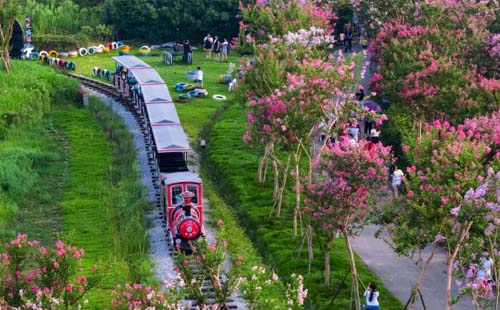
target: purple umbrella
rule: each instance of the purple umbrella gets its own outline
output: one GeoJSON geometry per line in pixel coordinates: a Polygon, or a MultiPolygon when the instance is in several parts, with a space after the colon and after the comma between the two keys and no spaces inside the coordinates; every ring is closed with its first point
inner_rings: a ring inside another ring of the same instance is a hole
{"type": "Polygon", "coordinates": [[[381,112],[382,110],[379,104],[373,101],[366,101],[363,103],[363,107],[375,112],[381,112]]]}

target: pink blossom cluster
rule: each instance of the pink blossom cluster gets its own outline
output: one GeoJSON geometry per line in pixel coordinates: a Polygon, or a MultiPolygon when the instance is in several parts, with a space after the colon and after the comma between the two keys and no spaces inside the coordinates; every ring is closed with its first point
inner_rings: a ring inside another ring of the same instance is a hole
{"type": "Polygon", "coordinates": [[[325,30],[322,28],[311,27],[310,29],[299,29],[296,33],[289,32],[283,36],[288,46],[293,47],[298,45],[307,48],[312,48],[316,46],[325,44],[329,45],[335,43],[334,35],[325,34],[325,30]]]}
{"type": "Polygon", "coordinates": [[[112,299],[111,301],[112,309],[117,310],[147,310],[151,309],[164,310],[183,310],[191,308],[184,305],[181,299],[181,295],[177,291],[172,283],[168,284],[169,287],[174,287],[166,291],[163,291],[159,289],[155,289],[148,285],[143,285],[139,283],[131,284],[126,283],[124,286],[118,285],[116,287],[111,293],[112,299]]]}
{"type": "Polygon", "coordinates": [[[317,125],[318,121],[332,113],[339,117],[349,114],[351,106],[345,103],[352,101],[353,94],[343,92],[343,86],[354,76],[355,63],[334,63],[316,58],[307,58],[297,65],[299,73],[288,73],[286,77],[286,85],[267,96],[251,100],[249,104],[250,110],[247,121],[247,131],[244,137],[245,141],[261,145],[270,142],[289,144],[297,141],[306,135],[317,125]],[[332,98],[332,92],[337,98],[332,98]]]}
{"type": "Polygon", "coordinates": [[[84,251],[68,245],[61,241],[57,241],[55,246],[49,247],[42,246],[38,241],[31,241],[26,234],[18,234],[15,239],[5,244],[3,248],[4,252],[0,253],[0,288],[1,297],[11,306],[20,306],[26,304],[38,305],[40,303],[47,304],[54,300],[63,300],[64,304],[73,305],[95,284],[98,279],[94,265],[92,277],[75,274],[75,268],[82,258],[84,251]],[[70,276],[75,280],[69,281],[70,276]]]}
{"type": "Polygon", "coordinates": [[[496,33],[490,35],[485,38],[485,42],[487,45],[489,49],[489,53],[491,57],[500,57],[500,34],[496,33]]]}
{"type": "Polygon", "coordinates": [[[368,208],[368,199],[377,192],[385,189],[388,176],[387,164],[391,163],[393,159],[390,152],[391,148],[384,146],[380,143],[375,144],[363,140],[354,145],[347,137],[343,136],[336,143],[326,146],[322,152],[321,158],[316,164],[325,177],[309,186],[307,190],[307,197],[305,204],[304,212],[310,215],[322,225],[322,229],[329,231],[342,231],[353,228],[355,226],[345,227],[346,223],[352,225],[365,216],[368,208]],[[348,217],[354,220],[347,221],[348,217]]]}

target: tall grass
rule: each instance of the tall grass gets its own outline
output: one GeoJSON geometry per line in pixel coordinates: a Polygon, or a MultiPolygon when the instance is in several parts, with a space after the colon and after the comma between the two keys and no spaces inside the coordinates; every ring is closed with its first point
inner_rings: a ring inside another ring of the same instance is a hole
{"type": "Polygon", "coordinates": [[[13,69],[8,75],[1,71],[0,76],[0,233],[0,240],[10,239],[16,232],[21,230],[30,233],[33,237],[45,240],[49,240],[54,237],[56,226],[53,221],[57,219],[57,200],[58,190],[62,186],[64,170],[62,157],[57,152],[60,145],[53,138],[52,133],[45,129],[45,117],[50,110],[52,103],[56,101],[62,103],[75,101],[77,90],[77,83],[44,68],[24,62],[13,61],[13,69]]]}
{"type": "Polygon", "coordinates": [[[98,98],[90,97],[90,112],[100,125],[111,146],[112,163],[109,172],[109,183],[106,201],[109,207],[108,218],[112,231],[114,250],[114,254],[127,262],[130,272],[130,279],[136,282],[141,282],[151,277],[151,263],[148,258],[147,222],[144,215],[149,206],[146,201],[144,188],[139,182],[140,176],[136,161],[136,151],[132,135],[127,129],[119,116],[108,107],[102,104],[98,98]]]}

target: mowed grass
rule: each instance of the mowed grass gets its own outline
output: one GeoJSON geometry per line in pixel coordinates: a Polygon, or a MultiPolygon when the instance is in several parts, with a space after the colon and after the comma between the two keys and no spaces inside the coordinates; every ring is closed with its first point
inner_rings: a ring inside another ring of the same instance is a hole
{"type": "MultiPolygon", "coordinates": [[[[245,130],[245,123],[246,115],[239,106],[233,105],[218,119],[212,130],[210,139],[207,147],[208,167],[220,190],[224,193],[227,202],[236,212],[241,223],[247,228],[247,232],[258,248],[266,263],[276,269],[280,276],[285,278],[292,273],[298,273],[305,276],[305,287],[309,289],[310,294],[307,300],[307,309],[350,309],[351,295],[351,285],[350,276],[342,286],[339,295],[333,304],[330,304],[334,292],[340,285],[345,274],[349,269],[348,258],[343,239],[336,239],[334,245],[331,256],[332,280],[330,288],[326,288],[323,284],[323,255],[315,238],[314,259],[310,273],[308,273],[308,263],[306,246],[301,246],[301,237],[293,237],[292,220],[292,212],[295,198],[289,196],[285,199],[283,209],[284,213],[281,218],[269,217],[272,204],[272,186],[269,182],[262,184],[256,182],[256,174],[260,152],[248,148],[241,138],[245,130]]],[[[386,290],[374,274],[358,259],[358,265],[361,278],[366,285],[371,281],[376,282],[381,293],[381,309],[402,309],[400,302],[386,290]]]]}
{"type": "MultiPolygon", "coordinates": [[[[180,82],[191,82],[187,80],[187,71],[195,70],[199,65],[204,73],[204,86],[208,91],[209,95],[205,98],[193,98],[187,103],[175,103],[177,111],[184,129],[191,139],[193,147],[199,144],[198,138],[203,126],[207,124],[215,111],[223,105],[224,101],[219,101],[212,99],[213,95],[218,94],[225,95],[229,101],[233,96],[228,92],[228,84],[218,84],[219,75],[223,75],[227,72],[230,62],[234,63],[237,70],[239,56],[235,53],[229,54],[228,62],[219,62],[212,59],[206,59],[203,51],[194,51],[193,56],[193,65],[188,65],[179,63],[169,66],[164,63],[161,55],[163,51],[153,50],[152,54],[156,53],[161,56],[156,56],[138,57],[156,69],[167,85],[173,100],[180,94],[175,91],[175,85],[180,82]]],[[[70,59],[76,63],[76,69],[75,73],[91,77],[93,67],[100,67],[114,72],[115,66],[115,61],[110,57],[118,56],[118,51],[112,51],[108,53],[70,59]]],[[[137,50],[131,50],[130,55],[138,56],[137,50]]]]}
{"type": "Polygon", "coordinates": [[[64,134],[70,145],[69,154],[69,164],[71,173],[68,178],[68,182],[62,197],[61,206],[62,227],[64,232],[66,241],[70,244],[85,250],[84,262],[88,269],[95,264],[106,270],[106,275],[100,288],[90,293],[91,306],[95,309],[102,309],[105,304],[109,304],[109,292],[116,284],[125,282],[128,278],[129,271],[125,263],[115,256],[113,252],[113,241],[111,228],[107,221],[109,209],[105,203],[106,193],[110,185],[108,173],[112,163],[110,144],[106,139],[101,128],[95,121],[88,111],[70,107],[68,108],[55,110],[52,115],[56,125],[64,134]]]}

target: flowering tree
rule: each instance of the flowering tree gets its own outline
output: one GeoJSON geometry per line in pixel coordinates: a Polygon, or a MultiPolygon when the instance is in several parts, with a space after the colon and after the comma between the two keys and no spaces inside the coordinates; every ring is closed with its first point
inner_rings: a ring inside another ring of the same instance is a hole
{"type": "Polygon", "coordinates": [[[222,309],[227,309],[227,301],[230,296],[237,288],[239,284],[240,266],[242,263],[242,257],[237,257],[230,266],[225,264],[227,245],[226,241],[218,239],[213,243],[209,243],[204,237],[193,244],[193,251],[192,255],[188,255],[180,251],[178,252],[176,269],[178,270],[180,276],[183,281],[188,295],[194,298],[199,308],[203,308],[209,304],[209,300],[207,294],[203,291],[205,279],[209,279],[215,291],[215,305],[211,308],[214,310],[222,309]]]}
{"type": "Polygon", "coordinates": [[[240,47],[257,44],[267,43],[270,36],[277,37],[281,37],[290,32],[293,33],[303,29],[308,29],[312,27],[325,29],[328,34],[333,33],[333,20],[336,19],[330,4],[318,5],[315,1],[305,0],[292,0],[288,1],[274,0],[258,0],[256,1],[250,1],[245,5],[240,2],[240,32],[239,41],[240,47]]]}
{"type": "MultiPolygon", "coordinates": [[[[499,219],[500,215],[498,204],[500,200],[500,173],[496,173],[489,167],[487,176],[480,186],[468,190],[464,197],[464,203],[452,213],[458,218],[465,218],[469,223],[469,234],[466,241],[456,252],[456,258],[453,263],[454,275],[460,279],[457,283],[462,294],[468,294],[472,295],[476,309],[499,308],[500,304],[500,287],[491,280],[500,277],[499,227],[500,223],[499,219]],[[490,279],[485,265],[488,255],[493,261],[490,279]],[[478,215],[474,217],[473,223],[471,214],[478,215]]],[[[448,281],[451,282],[451,276],[448,281]]]]}
{"type": "MultiPolygon", "coordinates": [[[[263,294],[263,287],[271,287],[275,290],[282,290],[277,284],[278,282],[278,277],[276,273],[269,274],[263,266],[253,266],[251,269],[253,273],[251,276],[240,278],[241,283],[240,292],[245,299],[249,310],[255,310],[260,309],[258,304],[263,304],[269,300],[267,296],[263,294]]],[[[304,288],[303,279],[301,275],[292,274],[290,277],[290,281],[286,284],[286,288],[284,295],[288,309],[298,310],[303,309],[304,301],[308,294],[308,290],[304,288]]]]}
{"type": "Polygon", "coordinates": [[[84,253],[83,249],[78,249],[57,241],[54,247],[41,246],[38,241],[29,241],[26,234],[18,234],[14,240],[4,245],[4,252],[0,253],[0,301],[11,307],[29,307],[26,309],[71,309],[79,307],[79,302],[84,302],[83,297],[91,289],[97,285],[101,278],[100,274],[96,272],[95,265],[90,276],[78,275],[80,270],[79,264],[84,253]]]}
{"type": "Polygon", "coordinates": [[[387,20],[401,16],[409,17],[412,16],[414,8],[414,2],[409,0],[380,0],[376,1],[364,0],[352,0],[352,4],[361,24],[370,36],[376,36],[380,28],[387,20]]]}
{"type": "MultiPolygon", "coordinates": [[[[330,135],[336,130],[338,125],[347,120],[355,113],[359,115],[365,115],[371,112],[360,109],[356,102],[352,100],[353,94],[343,91],[351,85],[356,65],[353,61],[348,65],[340,55],[334,62],[313,58],[307,58],[297,65],[297,73],[288,73],[286,85],[274,91],[271,95],[250,101],[247,128],[244,140],[253,145],[271,144],[290,151],[294,169],[296,200],[294,223],[294,231],[297,232],[297,217],[299,213],[301,200],[300,193],[302,189],[300,164],[304,155],[309,161],[308,178],[310,184],[312,180],[312,162],[313,158],[310,147],[314,137],[318,136],[318,123],[323,119],[328,119],[328,124],[325,133],[330,135]]],[[[270,156],[274,155],[269,151],[270,156]]]]}
{"type": "Polygon", "coordinates": [[[321,176],[307,187],[307,196],[304,212],[308,214],[311,222],[324,242],[323,248],[325,264],[325,284],[329,286],[330,266],[330,252],[333,240],[337,233],[341,233],[344,237],[350,260],[357,310],[360,306],[358,284],[358,276],[354,258],[354,253],[349,240],[350,236],[358,231],[366,222],[365,218],[372,210],[369,204],[370,199],[386,190],[388,175],[388,166],[393,160],[390,151],[390,147],[384,147],[381,143],[375,144],[364,141],[354,145],[351,140],[344,137],[339,142],[324,148],[321,153],[321,157],[316,164],[321,176]]]}
{"type": "Polygon", "coordinates": [[[492,111],[498,107],[493,102],[499,101],[500,82],[489,69],[497,67],[484,42],[489,35],[487,27],[493,11],[481,2],[436,1],[416,2],[411,18],[403,17],[390,19],[382,25],[370,49],[377,69],[371,81],[373,90],[378,90],[391,99],[395,113],[412,115],[413,124],[401,124],[400,127],[416,126],[435,119],[448,119],[452,122],[460,122],[467,116],[492,111]]]}
{"type": "Polygon", "coordinates": [[[431,254],[425,262],[420,262],[421,273],[413,290],[412,299],[413,303],[428,266],[433,258],[436,247],[440,242],[446,241],[448,252],[448,302],[451,303],[451,283],[452,267],[455,261],[457,254],[470,232],[470,225],[482,217],[474,213],[469,212],[467,217],[455,217],[462,204],[464,195],[469,188],[477,186],[483,179],[481,175],[486,167],[498,167],[498,144],[500,140],[497,126],[500,116],[498,112],[489,117],[482,117],[466,120],[463,125],[455,127],[446,122],[434,121],[432,125],[425,125],[422,137],[417,138],[414,144],[403,148],[410,160],[411,164],[407,169],[408,177],[405,183],[406,187],[406,195],[397,208],[391,208],[392,220],[391,233],[398,250],[404,252],[413,249],[421,249],[430,244],[434,245],[431,254]]]}

